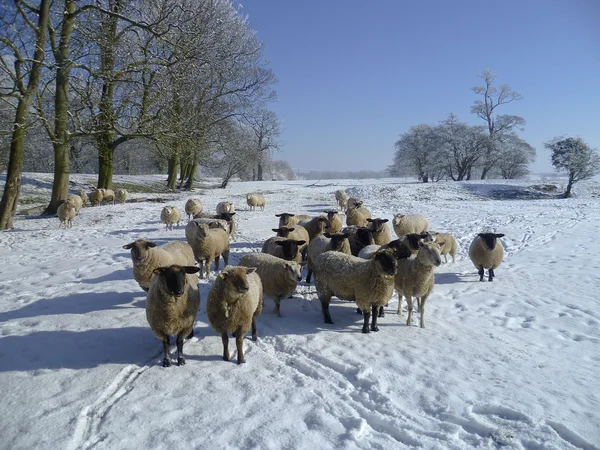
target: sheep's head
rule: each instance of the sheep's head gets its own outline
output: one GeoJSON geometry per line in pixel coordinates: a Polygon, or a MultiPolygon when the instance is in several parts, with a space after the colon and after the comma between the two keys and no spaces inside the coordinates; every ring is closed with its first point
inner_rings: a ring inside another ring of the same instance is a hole
{"type": "Polygon", "coordinates": [[[486,233],[479,233],[478,235],[482,240],[486,248],[490,250],[494,250],[496,245],[496,241],[498,237],[499,238],[506,236],[504,234],[486,233]]]}
{"type": "Polygon", "coordinates": [[[389,220],[390,219],[385,219],[375,218],[377,219],[366,218],[369,223],[369,224],[368,228],[373,231],[377,232],[381,232],[384,229],[385,225],[389,220]]]}
{"type": "Polygon", "coordinates": [[[392,221],[393,224],[399,224],[401,220],[405,215],[403,214],[395,214],[392,221]]]}
{"type": "Polygon", "coordinates": [[[233,216],[237,213],[235,212],[224,212],[220,213],[218,218],[224,220],[228,222],[230,222],[233,220],[233,216]]]}
{"type": "Polygon", "coordinates": [[[190,274],[197,273],[200,269],[194,266],[188,266],[172,265],[168,267],[161,267],[154,270],[153,273],[158,276],[166,292],[171,296],[179,297],[183,295],[187,290],[188,283],[186,274],[190,274]]]}
{"type": "Polygon", "coordinates": [[[284,239],[275,242],[275,244],[282,247],[283,259],[288,260],[293,260],[297,258],[298,252],[298,248],[307,242],[304,240],[284,239]]]}
{"type": "Polygon", "coordinates": [[[357,228],[355,237],[356,241],[360,246],[361,248],[366,246],[369,245],[374,244],[374,239],[370,230],[366,227],[359,227],[357,228]]]}
{"type": "Polygon", "coordinates": [[[327,227],[329,226],[329,222],[327,218],[327,217],[321,215],[316,218],[317,222],[318,230],[321,232],[327,227]]]}
{"type": "Polygon", "coordinates": [[[234,266],[228,266],[219,273],[218,278],[225,284],[224,291],[224,300],[229,303],[237,302],[242,297],[249,291],[249,284],[247,275],[256,271],[256,268],[252,267],[234,266]]]}
{"type": "Polygon", "coordinates": [[[277,236],[287,238],[290,232],[294,231],[295,228],[293,227],[287,227],[283,226],[275,229],[272,229],[272,231],[276,232],[277,236]]]}
{"type": "Polygon", "coordinates": [[[143,263],[147,258],[149,254],[149,249],[156,247],[156,243],[149,241],[145,239],[139,239],[129,244],[124,245],[122,249],[131,249],[131,254],[132,260],[134,264],[138,263],[143,263]]]}
{"type": "Polygon", "coordinates": [[[212,226],[212,228],[223,228],[222,224],[218,222],[214,222],[211,224],[195,222],[197,227],[197,230],[200,236],[205,236],[209,234],[210,233],[211,225],[213,224],[217,224],[212,226]]]}
{"type": "Polygon", "coordinates": [[[414,252],[418,251],[420,247],[419,246],[421,242],[429,237],[429,233],[411,233],[406,235],[405,235],[403,240],[411,251],[414,252]]]}
{"type": "Polygon", "coordinates": [[[299,282],[302,280],[302,266],[298,263],[291,261],[287,261],[283,264],[286,271],[286,274],[289,280],[299,282]]]}
{"type": "Polygon", "coordinates": [[[330,224],[334,219],[335,217],[338,213],[337,211],[331,210],[327,210],[323,212],[327,214],[327,218],[330,224]]]}
{"type": "Polygon", "coordinates": [[[294,214],[290,213],[282,213],[280,214],[275,214],[276,217],[279,217],[279,223],[280,227],[283,226],[285,226],[289,224],[289,218],[294,216],[294,214]]]}
{"type": "Polygon", "coordinates": [[[388,249],[382,251],[376,252],[373,258],[375,262],[379,267],[381,272],[387,275],[393,276],[397,273],[398,264],[397,260],[392,250],[388,249]]]}
{"type": "Polygon", "coordinates": [[[343,233],[324,233],[324,236],[332,240],[330,242],[332,250],[336,251],[340,251],[344,243],[344,239],[345,240],[349,239],[350,233],[345,232],[343,233]]]}
{"type": "Polygon", "coordinates": [[[419,250],[417,258],[422,264],[436,267],[440,266],[441,262],[439,247],[437,243],[431,242],[419,242],[419,250]]]}
{"type": "Polygon", "coordinates": [[[162,210],[163,213],[167,216],[173,215],[172,214],[173,212],[173,208],[170,206],[164,206],[162,210]]]}
{"type": "MultiPolygon", "coordinates": [[[[387,244],[388,248],[393,251],[397,259],[404,259],[409,258],[412,254],[412,249],[399,239],[391,241],[387,244]]],[[[418,242],[415,244],[418,249],[418,242]]]]}

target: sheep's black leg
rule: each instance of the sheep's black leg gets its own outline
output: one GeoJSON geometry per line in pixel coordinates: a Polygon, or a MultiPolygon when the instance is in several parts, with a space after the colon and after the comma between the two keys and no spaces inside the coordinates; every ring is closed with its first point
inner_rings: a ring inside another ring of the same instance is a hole
{"type": "Polygon", "coordinates": [[[243,346],[244,334],[241,329],[237,329],[239,330],[236,330],[236,340],[237,354],[238,352],[237,359],[237,363],[239,364],[246,363],[243,350],[243,346]]]}
{"type": "Polygon", "coordinates": [[[490,282],[493,281],[494,275],[495,277],[494,271],[491,267],[489,270],[488,268],[488,275],[489,275],[488,279],[490,282]]]}
{"type": "Polygon", "coordinates": [[[189,334],[186,338],[186,339],[190,339],[194,337],[194,329],[192,328],[191,332],[189,334]]]}
{"type": "Polygon", "coordinates": [[[311,278],[312,274],[312,271],[308,270],[306,278],[306,283],[310,283],[311,278]]]}
{"type": "Polygon", "coordinates": [[[170,353],[170,338],[171,337],[167,336],[163,339],[163,352],[164,354],[162,366],[165,367],[169,367],[171,366],[170,353]]]}
{"type": "Polygon", "coordinates": [[[484,270],[483,266],[480,266],[479,270],[478,271],[479,276],[480,274],[480,280],[478,281],[483,281],[484,274],[484,270]]]}
{"type": "Polygon", "coordinates": [[[356,313],[359,314],[363,314],[362,310],[361,309],[357,307],[356,309],[356,313]]]}
{"type": "Polygon", "coordinates": [[[370,330],[375,332],[379,331],[377,324],[378,311],[379,309],[376,305],[372,305],[372,314],[371,312],[372,318],[371,326],[370,330]]]}
{"type": "Polygon", "coordinates": [[[379,309],[378,313],[378,317],[385,317],[385,313],[384,306],[381,306],[379,309]]]}
{"type": "Polygon", "coordinates": [[[251,331],[252,341],[257,341],[257,330],[256,321],[256,317],[253,317],[252,322],[252,327],[251,331]]]}
{"type": "Polygon", "coordinates": [[[369,325],[370,319],[370,314],[367,309],[367,312],[363,312],[364,322],[362,329],[362,333],[370,333],[369,325]]]}
{"type": "Polygon", "coordinates": [[[228,348],[228,342],[229,338],[227,332],[223,332],[221,335],[224,349],[223,352],[223,358],[226,362],[230,360],[230,356],[228,348]]]}
{"type": "Polygon", "coordinates": [[[333,324],[330,314],[329,309],[329,301],[327,301],[321,300],[322,310],[324,317],[324,322],[327,324],[333,324]]]}
{"type": "Polygon", "coordinates": [[[180,333],[177,337],[176,343],[177,349],[177,361],[179,366],[183,366],[186,362],[184,357],[183,354],[183,348],[184,338],[182,334],[180,333]]]}

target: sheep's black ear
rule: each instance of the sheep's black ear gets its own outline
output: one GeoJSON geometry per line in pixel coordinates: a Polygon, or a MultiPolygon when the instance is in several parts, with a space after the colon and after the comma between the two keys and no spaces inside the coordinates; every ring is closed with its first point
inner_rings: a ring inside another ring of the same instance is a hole
{"type": "Polygon", "coordinates": [[[277,229],[273,229],[271,230],[277,233],[281,230],[278,228],[277,229]]]}
{"type": "Polygon", "coordinates": [[[184,266],[184,270],[186,273],[191,274],[199,272],[200,268],[195,266],[184,266]]]}
{"type": "Polygon", "coordinates": [[[281,214],[275,214],[276,217],[280,217],[283,215],[281,214]]]}
{"type": "Polygon", "coordinates": [[[307,242],[304,240],[299,240],[295,242],[297,243],[296,244],[299,246],[303,245],[307,242]]]}
{"type": "Polygon", "coordinates": [[[332,236],[330,233],[326,232],[322,234],[324,235],[324,236],[328,238],[331,238],[332,236]]]}
{"type": "Polygon", "coordinates": [[[135,242],[132,242],[132,243],[124,245],[122,248],[125,249],[130,249],[134,246],[135,242]]]}
{"type": "Polygon", "coordinates": [[[505,234],[496,234],[494,235],[496,238],[500,238],[505,236],[505,234]]]}
{"type": "Polygon", "coordinates": [[[161,268],[157,268],[153,270],[153,272],[155,275],[159,275],[163,273],[166,268],[160,267],[161,268]]]}
{"type": "Polygon", "coordinates": [[[388,219],[382,219],[381,221],[382,223],[386,223],[390,220],[388,219]]]}
{"type": "Polygon", "coordinates": [[[157,244],[153,242],[150,242],[150,241],[146,243],[146,248],[152,248],[156,247],[157,244]]]}
{"type": "Polygon", "coordinates": [[[374,220],[370,218],[365,219],[369,222],[373,222],[374,220]]]}
{"type": "Polygon", "coordinates": [[[482,238],[484,237],[485,233],[478,233],[478,236],[482,238]]]}

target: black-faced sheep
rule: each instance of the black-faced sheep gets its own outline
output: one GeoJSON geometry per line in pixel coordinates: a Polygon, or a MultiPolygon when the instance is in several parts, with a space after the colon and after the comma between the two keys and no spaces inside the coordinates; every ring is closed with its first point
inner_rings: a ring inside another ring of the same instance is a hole
{"type": "Polygon", "coordinates": [[[504,234],[486,233],[479,233],[472,242],[469,249],[469,257],[477,269],[480,276],[480,281],[483,281],[484,275],[484,269],[488,269],[488,280],[491,282],[495,276],[494,271],[502,262],[504,254],[503,246],[498,238],[504,237],[504,234]]]}

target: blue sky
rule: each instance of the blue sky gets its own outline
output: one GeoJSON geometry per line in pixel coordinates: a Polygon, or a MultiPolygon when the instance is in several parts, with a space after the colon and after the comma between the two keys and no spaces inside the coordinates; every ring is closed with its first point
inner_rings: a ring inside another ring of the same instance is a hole
{"type": "Polygon", "coordinates": [[[485,0],[345,0],[245,0],[240,3],[264,46],[264,51],[278,80],[278,101],[271,106],[283,123],[282,152],[273,155],[274,159],[286,159],[294,169],[380,170],[390,164],[398,135],[419,123],[437,123],[453,112],[462,120],[473,124],[484,123],[470,112],[470,106],[477,97],[470,89],[482,81],[475,75],[488,68],[498,75],[497,83],[506,83],[523,95],[523,100],[498,108],[498,114],[522,115],[527,122],[521,136],[537,149],[537,155],[532,171],[552,171],[543,143],[559,135],[580,136],[595,148],[600,148],[600,111],[598,85],[600,78],[600,0],[506,0],[493,2],[485,0]]]}

